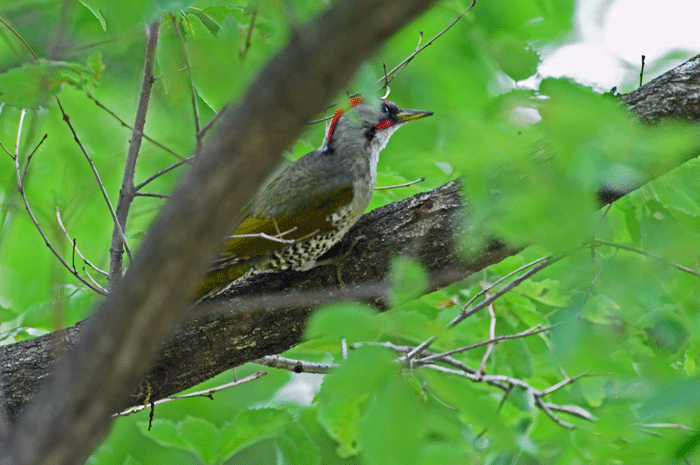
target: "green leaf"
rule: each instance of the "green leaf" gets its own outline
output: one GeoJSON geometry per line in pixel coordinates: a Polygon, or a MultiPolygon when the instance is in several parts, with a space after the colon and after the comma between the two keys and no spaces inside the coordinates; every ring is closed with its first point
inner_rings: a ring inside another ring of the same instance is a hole
{"type": "Polygon", "coordinates": [[[167,447],[172,447],[184,450],[191,451],[190,445],[180,436],[177,424],[170,420],[157,418],[153,420],[150,431],[149,430],[149,421],[139,421],[136,423],[139,430],[142,434],[162,446],[167,447]]]}
{"type": "Polygon", "coordinates": [[[207,464],[216,464],[220,459],[219,451],[222,443],[222,438],[220,430],[213,424],[204,419],[189,416],[178,424],[178,433],[184,442],[188,444],[191,451],[195,453],[200,460],[207,464]]]}
{"type": "Polygon", "coordinates": [[[102,54],[100,51],[96,51],[89,56],[87,62],[88,68],[93,71],[96,80],[99,79],[102,73],[106,67],[102,60],[102,54]]]}
{"type": "Polygon", "coordinates": [[[399,368],[394,359],[393,353],[383,348],[370,346],[351,351],[348,355],[348,359],[343,362],[339,368],[326,375],[317,398],[319,410],[318,419],[330,436],[334,438],[339,444],[337,451],[339,456],[345,458],[358,453],[358,424],[375,392],[390,380],[397,376],[399,368]]]}
{"type": "Polygon", "coordinates": [[[417,298],[424,294],[427,289],[427,274],[424,268],[416,261],[407,257],[400,256],[393,259],[391,265],[390,280],[391,284],[390,299],[392,307],[397,307],[403,303],[408,302],[417,298]]]}
{"type": "Polygon", "coordinates": [[[283,433],[276,438],[276,442],[285,465],[316,465],[321,463],[321,458],[319,449],[299,423],[294,422],[289,424],[284,430],[283,433]]]}
{"type": "Polygon", "coordinates": [[[59,94],[62,83],[67,82],[61,75],[57,67],[40,64],[27,64],[9,70],[0,74],[0,102],[20,108],[35,108],[46,105],[48,99],[59,94]]]}
{"type": "Polygon", "coordinates": [[[243,411],[233,420],[224,427],[222,431],[222,439],[220,455],[225,460],[239,452],[243,449],[259,442],[278,436],[287,426],[293,419],[290,413],[284,410],[266,408],[264,409],[252,409],[243,411]]]}
{"type": "Polygon", "coordinates": [[[518,81],[526,79],[536,73],[540,60],[539,53],[535,50],[525,41],[509,35],[505,35],[492,41],[492,53],[494,58],[505,73],[514,80],[518,81]]]}
{"type": "Polygon", "coordinates": [[[476,463],[475,457],[471,456],[469,453],[470,448],[444,442],[432,441],[423,444],[419,451],[416,462],[422,465],[462,465],[470,463],[476,463]]]}
{"type": "Polygon", "coordinates": [[[668,412],[681,411],[691,407],[696,408],[700,403],[700,381],[696,378],[679,380],[670,385],[658,390],[655,394],[644,401],[639,408],[639,414],[643,420],[647,421],[665,417],[668,412]]]}
{"type": "Polygon", "coordinates": [[[378,322],[376,318],[377,311],[364,304],[353,302],[326,305],[315,312],[306,326],[305,336],[307,339],[323,337],[338,338],[345,338],[349,342],[374,340],[379,333],[378,322]]]}
{"type": "Polygon", "coordinates": [[[79,0],[81,4],[87,8],[99,22],[102,27],[103,31],[107,30],[106,22],[100,11],[99,7],[97,6],[93,0],[79,0]]]}
{"type": "Polygon", "coordinates": [[[360,443],[363,453],[364,462],[370,465],[408,465],[417,463],[417,454],[423,432],[423,405],[419,402],[414,393],[405,379],[399,378],[390,381],[384,388],[379,391],[360,424],[360,443]]]}
{"type": "MultiPolygon", "coordinates": [[[[522,379],[526,379],[532,377],[534,373],[534,367],[532,355],[525,342],[522,338],[519,338],[506,341],[498,345],[499,357],[503,357],[504,361],[510,366],[514,376],[522,379]]],[[[508,334],[514,333],[507,325],[497,323],[497,334],[503,334],[506,330],[508,334]]],[[[529,336],[532,337],[539,337],[537,336],[529,336]]]]}
{"type": "Polygon", "coordinates": [[[141,465],[141,462],[140,462],[135,459],[130,455],[129,454],[123,464],[124,465],[141,465]]]}
{"type": "Polygon", "coordinates": [[[563,307],[570,304],[570,296],[563,292],[558,281],[549,279],[545,279],[540,281],[526,280],[517,287],[517,292],[529,298],[537,301],[543,304],[554,307],[563,307]]]}

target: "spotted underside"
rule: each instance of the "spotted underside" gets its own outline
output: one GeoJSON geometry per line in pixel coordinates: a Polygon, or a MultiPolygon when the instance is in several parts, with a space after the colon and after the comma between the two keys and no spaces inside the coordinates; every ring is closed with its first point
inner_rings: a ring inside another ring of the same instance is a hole
{"type": "Polygon", "coordinates": [[[356,212],[352,202],[347,201],[349,195],[352,200],[351,188],[328,198],[326,203],[302,218],[279,216],[272,219],[247,216],[233,236],[265,234],[270,237],[233,237],[227,241],[223,251],[214,263],[195,294],[197,300],[209,298],[222,293],[239,283],[257,274],[277,272],[289,269],[305,271],[314,267],[315,261],[341,239],[363,212],[356,212]],[[278,238],[286,242],[274,240],[278,238]]]}

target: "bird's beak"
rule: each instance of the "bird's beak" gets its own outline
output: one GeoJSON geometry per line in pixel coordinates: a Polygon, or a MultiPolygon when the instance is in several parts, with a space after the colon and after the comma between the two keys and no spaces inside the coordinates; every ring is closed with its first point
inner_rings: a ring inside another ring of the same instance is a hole
{"type": "Polygon", "coordinates": [[[433,115],[433,112],[428,111],[416,110],[406,110],[400,109],[397,116],[402,123],[413,120],[433,115]]]}

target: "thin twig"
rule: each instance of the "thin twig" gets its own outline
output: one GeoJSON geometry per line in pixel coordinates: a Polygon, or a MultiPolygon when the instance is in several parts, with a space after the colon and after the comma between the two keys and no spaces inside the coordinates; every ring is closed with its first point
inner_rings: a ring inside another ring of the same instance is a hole
{"type": "Polygon", "coordinates": [[[554,325],[542,327],[537,326],[515,334],[498,336],[463,347],[440,353],[435,354],[414,360],[416,364],[423,364],[431,362],[445,356],[452,355],[468,351],[479,347],[486,346],[508,340],[521,338],[542,333],[548,331],[556,326],[554,325]]]}
{"type": "Polygon", "coordinates": [[[542,257],[529,263],[524,265],[500,278],[493,283],[476,294],[468,301],[464,304],[462,308],[463,313],[469,305],[473,302],[479,297],[486,294],[495,287],[505,280],[518,273],[526,269],[536,265],[552,257],[550,255],[548,256],[542,257]]]}
{"type": "Polygon", "coordinates": [[[190,63],[186,45],[179,26],[176,16],[171,13],[171,17],[175,31],[181,46],[183,57],[190,86],[190,90],[194,117],[196,141],[196,154],[200,153],[202,146],[202,140],[199,136],[200,130],[200,113],[197,98],[197,94],[192,75],[190,63]]]}
{"type": "Polygon", "coordinates": [[[229,108],[228,104],[224,104],[221,108],[212,118],[208,123],[201,128],[197,135],[198,138],[202,139],[206,133],[218,120],[225,112],[229,108]]]}
{"type": "MultiPolygon", "coordinates": [[[[54,247],[43,230],[28,202],[25,191],[24,177],[21,170],[19,162],[19,144],[21,135],[23,120],[27,110],[22,110],[18,131],[16,154],[14,158],[15,162],[16,177],[18,190],[24,202],[25,208],[29,215],[37,230],[43,239],[46,245],[68,271],[80,281],[92,290],[102,295],[106,295],[106,292],[93,285],[79,274],[77,271],[70,266],[54,247]]],[[[27,170],[25,169],[25,175],[27,170]]]]}
{"type": "MultiPolygon", "coordinates": [[[[462,308],[462,313],[466,310],[470,304],[480,296],[484,295],[496,286],[508,278],[526,269],[551,258],[551,256],[545,256],[547,257],[542,257],[534,261],[522,266],[499,279],[489,286],[483,289],[472,297],[462,308]]],[[[435,336],[431,336],[408,354],[406,356],[406,361],[411,359],[431,345],[435,341],[436,337],[435,336]]]]}
{"type": "Polygon", "coordinates": [[[0,17],[0,22],[18,38],[29,52],[30,52],[34,59],[38,62],[39,60],[38,56],[35,53],[31,47],[21,36],[18,32],[14,29],[4,20],[0,17]]]}
{"type": "Polygon", "coordinates": [[[563,412],[591,421],[595,421],[596,417],[589,412],[579,406],[573,405],[559,405],[551,403],[543,402],[549,409],[557,411],[563,412]]]}
{"type": "MultiPolygon", "coordinates": [[[[408,63],[414,59],[416,55],[434,42],[438,38],[450,29],[476,4],[476,0],[474,0],[469,7],[466,8],[453,22],[422,46],[416,50],[404,60],[393,68],[388,74],[391,78],[380,89],[386,88],[391,81],[405,68],[408,63]]],[[[385,78],[381,78],[375,83],[379,84],[385,78]]]]}
{"type": "Polygon", "coordinates": [[[212,394],[233,387],[255,380],[267,374],[267,372],[259,371],[247,377],[209,389],[182,395],[163,398],[159,400],[146,405],[140,405],[112,415],[113,418],[125,416],[144,410],[153,406],[178,400],[196,397],[205,397],[213,400],[212,394]]]}
{"type": "Polygon", "coordinates": [[[73,239],[72,244],[72,262],[71,260],[72,268],[75,269],[76,269],[75,262],[75,253],[77,246],[77,239],[73,239]]]}
{"type": "Polygon", "coordinates": [[[0,141],[0,146],[14,161],[14,155],[6,148],[4,144],[0,141]]]}
{"type": "MultiPolygon", "coordinates": [[[[80,258],[88,265],[96,271],[104,276],[108,276],[108,272],[105,271],[99,268],[86,258],[76,246],[75,250],[80,258]]],[[[57,205],[55,208],[57,221],[61,229],[64,233],[66,237],[69,241],[74,242],[67,230],[63,222],[59,207],[57,205]]]]}
{"type": "Polygon", "coordinates": [[[133,127],[124,121],[115,113],[100,102],[90,93],[86,92],[87,97],[92,100],[97,106],[105,111],[113,117],[124,127],[132,131],[132,134],[136,134],[145,139],[157,147],[176,157],[181,160],[189,160],[183,157],[161,143],[152,138],[141,131],[138,131],[133,127]]]}
{"type": "MultiPolygon", "coordinates": [[[[497,320],[493,303],[491,303],[488,307],[490,318],[489,335],[491,340],[493,340],[497,337],[495,333],[497,320]]],[[[482,358],[480,365],[478,369],[478,373],[483,374],[485,371],[485,367],[487,362],[497,343],[493,342],[488,344],[487,348],[482,358]]],[[[488,294],[485,295],[488,297],[488,294]]]]}
{"type": "Polygon", "coordinates": [[[180,166],[193,160],[195,156],[193,155],[180,161],[173,164],[161,170],[148,178],[139,184],[135,186],[135,190],[138,191],[154,180],[172,170],[180,166]]]}
{"type": "Polygon", "coordinates": [[[401,184],[395,185],[390,186],[378,187],[375,186],[374,190],[384,190],[402,187],[406,187],[415,184],[425,181],[426,177],[421,177],[421,178],[401,184]]]}
{"type": "Polygon", "coordinates": [[[676,429],[684,431],[694,432],[697,429],[684,425],[680,424],[666,423],[645,423],[643,424],[637,424],[637,426],[648,428],[676,429]]]}
{"type": "Polygon", "coordinates": [[[47,136],[47,134],[46,133],[32,151],[27,158],[27,162],[26,162],[24,171],[22,177],[22,184],[25,185],[26,183],[26,178],[29,166],[31,159],[38,149],[42,143],[46,140],[47,136]]]}
{"type": "Polygon", "coordinates": [[[127,245],[124,232],[119,222],[115,211],[110,200],[95,164],[80,140],[70,120],[70,117],[65,112],[60,101],[57,100],[62,116],[63,121],[65,121],[73,135],[75,141],[86,158],[92,170],[98,185],[112,217],[119,235],[131,260],[131,253],[127,245]]]}
{"type": "Polygon", "coordinates": [[[629,246],[623,244],[615,243],[607,241],[600,239],[594,239],[594,242],[600,244],[620,249],[629,251],[651,258],[661,261],[679,270],[690,274],[697,277],[700,277],[700,272],[686,267],[669,260],[661,256],[648,252],[629,246]]]}
{"type": "Polygon", "coordinates": [[[422,343],[414,348],[409,352],[405,355],[404,360],[409,361],[413,358],[418,355],[426,349],[436,338],[436,336],[432,336],[426,340],[422,343]]]}
{"type": "MultiPolygon", "coordinates": [[[[532,395],[537,405],[558,424],[569,429],[574,426],[557,417],[552,411],[559,411],[568,413],[591,421],[596,420],[594,416],[581,407],[575,406],[563,406],[545,402],[541,399],[563,385],[559,383],[544,391],[537,389],[525,381],[520,379],[504,375],[496,375],[484,374],[447,355],[430,353],[430,359],[434,355],[441,355],[435,360],[453,367],[449,368],[431,363],[421,367],[447,374],[451,374],[466,378],[474,382],[482,382],[499,388],[508,394],[514,385],[523,389],[532,395]]],[[[413,352],[414,347],[397,345],[390,342],[366,342],[362,343],[353,343],[353,349],[365,345],[386,347],[400,354],[413,352]]],[[[580,378],[579,376],[574,378],[567,378],[563,383],[568,384],[580,378]]],[[[404,355],[397,360],[407,366],[404,355]]]]}
{"type": "Polygon", "coordinates": [[[542,390],[542,395],[547,395],[563,387],[576,381],[582,377],[587,376],[587,373],[583,373],[573,377],[566,376],[566,378],[552,386],[546,389],[542,390]]]}
{"type": "Polygon", "coordinates": [[[574,425],[559,418],[552,410],[551,406],[552,404],[543,402],[540,396],[536,396],[534,397],[536,405],[540,407],[551,419],[561,426],[567,429],[573,429],[574,425]]]}
{"type": "Polygon", "coordinates": [[[291,229],[282,233],[281,232],[274,236],[263,233],[239,234],[227,236],[227,239],[252,238],[260,238],[269,240],[275,242],[286,244],[293,244],[304,239],[283,239],[282,236],[290,233],[297,229],[297,226],[291,229]]]}
{"type": "Polygon", "coordinates": [[[254,7],[251,14],[251,22],[246,35],[246,39],[239,53],[240,58],[242,61],[245,57],[251,45],[252,34],[255,27],[256,18],[258,13],[257,7],[254,7]]]}
{"type": "Polygon", "coordinates": [[[103,291],[106,296],[107,293],[107,289],[100,285],[91,275],[86,267],[83,267],[83,270],[93,284],[102,291],[103,291]]]}
{"type": "Polygon", "coordinates": [[[274,368],[282,369],[296,373],[304,373],[325,374],[338,367],[339,365],[330,363],[330,364],[311,362],[287,358],[275,355],[270,355],[252,361],[252,362],[274,368]]]}
{"type": "Polygon", "coordinates": [[[641,87],[643,84],[643,78],[645,63],[645,55],[641,55],[641,66],[640,73],[639,86],[641,87]]]}
{"type": "Polygon", "coordinates": [[[541,263],[522,275],[516,278],[508,284],[488,298],[476,305],[468,311],[464,310],[447,325],[447,327],[452,327],[458,324],[462,321],[480,310],[501,296],[517,286],[530,277],[547,267],[560,260],[565,255],[558,255],[560,256],[551,257],[547,260],[541,263]]]}
{"type": "Polygon", "coordinates": [[[136,192],[134,196],[151,197],[165,199],[167,199],[171,197],[171,195],[167,194],[152,193],[140,192],[136,192]]]}

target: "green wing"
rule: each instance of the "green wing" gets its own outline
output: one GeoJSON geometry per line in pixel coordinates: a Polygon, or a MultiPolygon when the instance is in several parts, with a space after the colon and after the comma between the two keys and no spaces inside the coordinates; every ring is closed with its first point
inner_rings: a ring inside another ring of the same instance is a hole
{"type": "Polygon", "coordinates": [[[351,203],[353,198],[353,187],[346,187],[307,205],[301,212],[292,216],[282,215],[266,217],[256,212],[249,213],[221,249],[210,270],[200,283],[195,295],[196,301],[213,290],[235,280],[247,272],[249,268],[248,259],[285,247],[291,241],[298,241],[331,231],[333,227],[330,217],[335,211],[351,203]],[[262,235],[271,236],[267,238],[262,235]]]}

